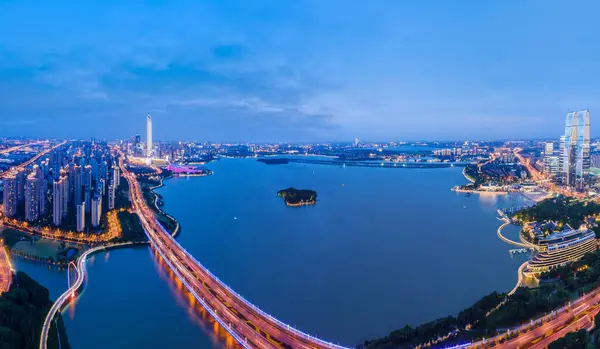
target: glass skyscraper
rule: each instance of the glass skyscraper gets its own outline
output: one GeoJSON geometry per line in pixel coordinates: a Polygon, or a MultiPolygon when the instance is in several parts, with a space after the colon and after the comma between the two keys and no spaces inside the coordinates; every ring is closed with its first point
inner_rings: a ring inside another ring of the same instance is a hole
{"type": "Polygon", "coordinates": [[[565,132],[560,141],[561,154],[560,163],[563,183],[571,188],[583,189],[589,176],[590,164],[590,114],[587,109],[582,111],[568,113],[566,117],[565,132]]]}

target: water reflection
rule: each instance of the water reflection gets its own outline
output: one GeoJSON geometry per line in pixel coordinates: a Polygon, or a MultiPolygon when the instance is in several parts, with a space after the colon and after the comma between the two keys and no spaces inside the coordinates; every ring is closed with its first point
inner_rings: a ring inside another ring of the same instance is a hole
{"type": "Polygon", "coordinates": [[[230,349],[235,349],[242,348],[235,340],[202,306],[196,299],[191,292],[188,291],[181,281],[171,270],[160,256],[156,250],[152,249],[153,264],[158,275],[162,279],[168,284],[170,290],[173,295],[177,305],[185,310],[191,322],[208,334],[212,343],[216,347],[224,347],[230,349]]]}

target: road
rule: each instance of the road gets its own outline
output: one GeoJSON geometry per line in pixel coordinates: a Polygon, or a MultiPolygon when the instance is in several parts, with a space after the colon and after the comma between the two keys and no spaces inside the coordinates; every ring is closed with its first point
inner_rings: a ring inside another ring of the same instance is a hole
{"type": "Polygon", "coordinates": [[[39,142],[35,142],[23,144],[17,146],[13,146],[13,147],[0,150],[0,154],[8,154],[14,151],[16,151],[22,148],[30,146],[40,144],[45,142],[42,141],[37,141],[39,142]]]}
{"type": "Polygon", "coordinates": [[[525,348],[536,349],[546,348],[550,343],[564,336],[569,332],[576,331],[583,329],[591,330],[594,326],[593,321],[594,317],[600,310],[600,288],[599,288],[581,297],[570,304],[559,309],[546,316],[534,320],[510,331],[511,334],[519,333],[518,335],[510,340],[506,340],[507,333],[488,339],[476,342],[464,347],[470,349],[483,348],[506,349],[525,348]],[[502,338],[506,339],[500,344],[502,338]]]}
{"type": "Polygon", "coordinates": [[[12,280],[13,275],[13,271],[8,254],[0,239],[0,294],[9,290],[12,280]]]}
{"type": "Polygon", "coordinates": [[[265,313],[231,289],[191,256],[157,221],[154,213],[147,205],[143,198],[140,186],[134,174],[128,171],[124,164],[122,155],[120,161],[122,172],[129,183],[132,202],[134,209],[138,215],[152,246],[159,254],[173,272],[182,282],[190,292],[222,327],[244,348],[344,348],[311,336],[284,323],[265,313]]]}
{"type": "Polygon", "coordinates": [[[52,151],[57,148],[67,143],[67,141],[64,141],[54,146],[44,150],[40,152],[30,159],[14,167],[9,171],[7,171],[1,175],[0,176],[0,177],[4,177],[6,174],[11,172],[12,171],[17,171],[23,169],[32,164],[43,156],[44,156],[52,151]]]}

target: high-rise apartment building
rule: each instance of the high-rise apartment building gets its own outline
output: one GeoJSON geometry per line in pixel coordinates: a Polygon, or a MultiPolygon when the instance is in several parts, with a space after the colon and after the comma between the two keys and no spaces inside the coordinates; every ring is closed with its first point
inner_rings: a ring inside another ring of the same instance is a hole
{"type": "Polygon", "coordinates": [[[67,179],[63,177],[53,182],[53,190],[52,194],[53,202],[53,224],[57,226],[61,225],[62,221],[66,214],[67,208],[65,204],[65,197],[68,192],[67,183],[67,179]]]}
{"type": "Polygon", "coordinates": [[[4,179],[3,198],[4,208],[3,212],[6,217],[15,217],[17,213],[18,203],[17,178],[16,173],[12,172],[7,175],[4,179]]]}
{"type": "Polygon", "coordinates": [[[39,213],[40,218],[41,217],[48,215],[47,198],[47,183],[46,177],[42,168],[34,164],[32,173],[35,177],[37,181],[37,193],[39,213]]]}
{"type": "Polygon", "coordinates": [[[111,181],[108,187],[108,209],[111,210],[115,208],[115,203],[116,189],[113,181],[111,179],[111,181]]]}
{"type": "Polygon", "coordinates": [[[39,193],[38,184],[38,180],[35,173],[31,173],[26,177],[25,192],[25,220],[30,221],[34,221],[39,219],[39,199],[38,197],[39,193]]]}
{"type": "Polygon", "coordinates": [[[153,146],[152,141],[152,118],[150,114],[148,114],[147,117],[147,147],[146,154],[148,158],[151,158],[152,154],[152,150],[153,146]]]}
{"type": "Polygon", "coordinates": [[[17,197],[18,203],[22,203],[24,199],[24,192],[26,179],[25,170],[21,169],[16,171],[17,185],[17,197]]]}
{"type": "Polygon", "coordinates": [[[80,165],[75,165],[73,168],[73,184],[74,200],[75,206],[80,205],[83,200],[83,192],[82,169],[80,165]]]}
{"type": "Polygon", "coordinates": [[[115,161],[114,163],[113,161],[113,167],[112,165],[113,173],[113,180],[115,184],[115,187],[118,188],[120,184],[120,169],[115,161]]]}
{"type": "Polygon", "coordinates": [[[92,166],[87,164],[84,168],[83,173],[83,190],[84,194],[83,199],[86,203],[85,212],[89,213],[91,209],[91,204],[90,206],[92,195],[92,166]]]}
{"type": "Polygon", "coordinates": [[[93,199],[91,203],[91,225],[94,227],[98,227],[100,224],[100,220],[102,212],[102,198],[100,195],[96,194],[93,199]]]}
{"type": "Polygon", "coordinates": [[[583,189],[586,185],[589,178],[590,160],[590,114],[588,110],[567,113],[564,134],[560,140],[560,156],[559,163],[561,171],[561,179],[564,184],[572,188],[583,189]]]}
{"type": "Polygon", "coordinates": [[[83,232],[85,228],[85,208],[86,204],[87,203],[83,202],[82,203],[76,206],[76,228],[77,232],[83,232]]]}

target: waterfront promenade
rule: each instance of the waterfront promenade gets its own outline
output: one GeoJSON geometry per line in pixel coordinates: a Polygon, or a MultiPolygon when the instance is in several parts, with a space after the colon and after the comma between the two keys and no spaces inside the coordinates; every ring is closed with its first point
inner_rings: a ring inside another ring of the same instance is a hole
{"type": "Polygon", "coordinates": [[[282,322],[267,314],[235,292],[209,271],[184,249],[157,221],[154,213],[148,206],[143,198],[139,184],[134,174],[128,171],[121,160],[122,172],[130,184],[130,194],[134,208],[138,215],[152,246],[165,262],[174,274],[194,297],[229,334],[244,348],[344,348],[338,345],[313,337],[282,322]]]}
{"type": "Polygon", "coordinates": [[[508,218],[504,217],[501,220],[505,222],[497,229],[497,236],[503,241],[509,244],[520,247],[521,248],[526,248],[537,249],[537,246],[533,244],[525,242],[519,242],[511,240],[505,237],[502,233],[503,229],[507,226],[511,224],[511,222],[508,218]]]}

